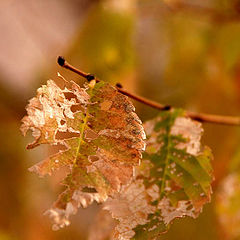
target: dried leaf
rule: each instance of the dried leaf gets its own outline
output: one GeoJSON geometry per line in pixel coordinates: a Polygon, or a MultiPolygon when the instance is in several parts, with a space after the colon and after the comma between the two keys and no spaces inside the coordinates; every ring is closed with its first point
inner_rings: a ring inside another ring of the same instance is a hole
{"type": "Polygon", "coordinates": [[[147,149],[143,156],[144,160],[139,168],[137,168],[137,177],[129,186],[125,186],[120,193],[117,193],[114,198],[109,198],[105,204],[105,209],[110,211],[113,217],[119,220],[119,223],[115,229],[114,239],[155,239],[158,235],[167,231],[171,222],[176,218],[187,216],[196,218],[202,210],[203,205],[210,201],[211,193],[212,170],[210,164],[211,154],[207,148],[201,149],[200,139],[202,131],[201,124],[184,117],[182,110],[175,110],[172,112],[164,112],[157,118],[144,124],[147,135],[147,149]]]}
{"type": "Polygon", "coordinates": [[[28,115],[23,118],[21,129],[24,135],[30,128],[35,139],[33,143],[29,144],[27,148],[30,149],[42,144],[46,144],[55,145],[59,144],[64,145],[66,149],[33,166],[30,170],[35,172],[42,176],[47,174],[51,175],[55,171],[63,167],[68,167],[69,171],[68,175],[62,182],[67,188],[59,197],[57,201],[52,208],[48,212],[54,221],[54,229],[70,224],[68,219],[71,214],[76,213],[78,206],[86,207],[94,201],[101,202],[105,201],[109,195],[111,195],[120,190],[122,185],[129,183],[133,176],[133,167],[140,164],[141,153],[145,146],[143,139],[145,135],[141,122],[134,111],[134,107],[127,97],[118,92],[116,89],[107,83],[101,82],[96,83],[94,80],[82,88],[74,82],[67,83],[63,90],[56,85],[51,79],[47,83],[37,90],[37,96],[31,99],[27,107],[27,111],[28,115]],[[60,132],[69,133],[72,137],[65,138],[57,137],[60,132]]]}

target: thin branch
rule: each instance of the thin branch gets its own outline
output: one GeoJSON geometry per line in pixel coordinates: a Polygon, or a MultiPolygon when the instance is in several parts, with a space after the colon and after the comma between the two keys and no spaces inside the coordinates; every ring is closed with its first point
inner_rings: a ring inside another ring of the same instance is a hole
{"type": "Polygon", "coordinates": [[[67,62],[64,58],[65,57],[59,56],[57,60],[57,61],[60,66],[72,71],[85,78],[89,81],[94,80],[92,79],[96,79],[98,82],[100,80],[97,80],[94,75],[90,74],[88,74],[76,68],[68,63],[67,62]]]}
{"type": "MultiPolygon", "coordinates": [[[[215,115],[203,113],[195,113],[197,112],[186,111],[186,116],[198,121],[203,122],[218,124],[229,125],[240,125],[240,117],[226,116],[219,115],[215,115]]],[[[121,84],[116,84],[116,87],[119,92],[135,100],[151,107],[162,111],[165,110],[170,110],[172,106],[166,105],[164,105],[135,94],[131,93],[126,90],[122,88],[121,84]]],[[[58,64],[63,67],[72,71],[87,79],[89,81],[94,79],[98,82],[101,81],[93,76],[95,75],[85,73],[85,72],[79,70],[71,65],[62,57],[58,57],[58,64]]]]}

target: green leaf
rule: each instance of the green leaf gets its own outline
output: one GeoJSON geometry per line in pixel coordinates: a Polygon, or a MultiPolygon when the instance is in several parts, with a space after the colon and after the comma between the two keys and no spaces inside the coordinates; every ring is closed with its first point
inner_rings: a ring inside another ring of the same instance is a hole
{"type": "Polygon", "coordinates": [[[210,163],[212,157],[208,148],[202,148],[200,142],[201,135],[203,130],[200,123],[184,117],[184,112],[180,110],[175,110],[162,113],[155,119],[144,124],[147,135],[147,149],[143,156],[144,160],[141,166],[137,168],[137,178],[128,186],[124,186],[121,192],[115,195],[115,197],[107,200],[104,208],[110,211],[113,217],[119,220],[119,224],[115,229],[115,239],[155,239],[158,235],[167,231],[171,222],[176,218],[187,216],[196,218],[202,210],[203,205],[210,201],[212,176],[212,169],[210,163]]]}
{"type": "Polygon", "coordinates": [[[64,90],[59,87],[50,79],[47,84],[38,89],[37,96],[31,99],[27,107],[28,116],[23,117],[21,129],[24,135],[29,129],[32,130],[35,141],[27,146],[30,149],[42,144],[59,145],[65,146],[65,150],[61,150],[56,154],[37,164],[29,169],[43,176],[52,173],[61,168],[68,167],[68,174],[62,183],[66,186],[65,191],[58,198],[53,207],[48,212],[54,221],[54,229],[68,225],[70,215],[76,213],[78,206],[86,207],[94,201],[101,202],[105,201],[107,197],[119,191],[121,186],[130,182],[133,176],[133,167],[140,164],[141,153],[145,146],[144,140],[145,134],[141,122],[134,111],[134,107],[127,97],[118,92],[116,89],[107,83],[101,82],[96,83],[94,80],[82,88],[74,82],[65,82],[64,90]]]}

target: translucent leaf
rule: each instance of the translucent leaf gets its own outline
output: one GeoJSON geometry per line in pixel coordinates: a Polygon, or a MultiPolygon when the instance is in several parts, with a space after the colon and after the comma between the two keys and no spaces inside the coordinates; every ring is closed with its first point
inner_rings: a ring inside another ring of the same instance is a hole
{"type": "Polygon", "coordinates": [[[34,142],[27,146],[28,150],[41,144],[60,145],[65,146],[65,150],[62,150],[29,169],[43,176],[47,174],[51,175],[55,171],[66,166],[69,172],[63,183],[67,188],[59,197],[53,208],[47,212],[54,220],[54,229],[70,224],[68,219],[71,214],[75,214],[79,206],[86,207],[94,201],[101,202],[105,201],[109,195],[119,191],[122,185],[129,183],[133,176],[133,167],[140,164],[141,153],[145,146],[144,140],[145,134],[141,122],[135,112],[134,107],[127,97],[118,92],[116,89],[107,83],[101,82],[96,83],[94,80],[82,88],[74,82],[65,82],[65,86],[63,90],[55,84],[51,79],[47,83],[37,90],[37,96],[31,99],[26,109],[28,114],[23,119],[21,129],[24,135],[30,128],[35,139],[34,142]],[[61,137],[61,133],[65,135],[69,137],[61,137]]]}
{"type": "Polygon", "coordinates": [[[210,163],[211,159],[211,154],[209,149],[201,147],[200,140],[202,132],[201,124],[184,117],[182,110],[174,110],[174,111],[161,113],[159,117],[145,124],[145,128],[147,135],[147,149],[143,156],[144,160],[139,168],[137,168],[137,178],[129,185],[124,187],[121,192],[116,194],[114,198],[109,198],[105,204],[104,208],[110,211],[113,217],[119,220],[119,223],[115,229],[114,239],[155,239],[158,235],[167,231],[171,222],[176,218],[187,216],[196,218],[202,210],[203,205],[210,201],[211,191],[212,171],[210,163]]]}

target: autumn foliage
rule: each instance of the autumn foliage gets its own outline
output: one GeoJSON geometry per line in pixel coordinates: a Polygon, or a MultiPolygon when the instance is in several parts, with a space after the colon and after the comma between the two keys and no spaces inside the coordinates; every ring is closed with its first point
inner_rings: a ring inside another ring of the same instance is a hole
{"type": "Polygon", "coordinates": [[[103,81],[97,82],[93,80],[82,88],[74,82],[69,82],[59,75],[64,83],[62,88],[51,80],[37,90],[37,95],[29,101],[26,109],[28,115],[22,119],[21,131],[25,135],[28,130],[32,131],[34,141],[27,146],[28,149],[34,148],[41,144],[60,145],[65,148],[30,168],[30,170],[42,176],[64,169],[65,175],[61,182],[65,188],[51,208],[46,212],[53,219],[53,229],[57,230],[70,224],[69,218],[80,207],[86,208],[95,201],[102,204],[101,218],[107,222],[108,228],[100,221],[96,222],[97,235],[92,232],[89,239],[104,239],[108,236],[112,239],[154,239],[159,235],[165,233],[174,219],[186,216],[196,218],[202,210],[204,204],[211,201],[211,184],[213,179],[211,163],[212,156],[209,148],[202,146],[200,142],[203,131],[201,124],[186,117],[184,110],[176,109],[162,112],[155,118],[143,124],[136,114],[135,109],[129,98],[118,92],[116,88],[103,81]],[[99,231],[106,233],[99,235],[99,231]]]}

